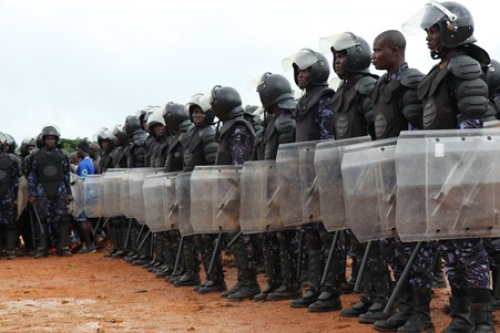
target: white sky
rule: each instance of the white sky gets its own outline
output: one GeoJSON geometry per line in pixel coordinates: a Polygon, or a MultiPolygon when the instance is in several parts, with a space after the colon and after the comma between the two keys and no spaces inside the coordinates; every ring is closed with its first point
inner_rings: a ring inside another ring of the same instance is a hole
{"type": "MultiPolygon", "coordinates": [[[[250,81],[267,71],[286,75],[295,87],[290,71],[284,73],[281,67],[282,59],[304,47],[318,50],[318,41],[322,37],[350,30],[370,42],[381,32],[390,29],[400,29],[402,24],[425,5],[426,1],[386,0],[382,1],[364,0],[355,1],[254,0],[250,1],[222,0],[0,0],[0,112],[2,116],[0,131],[13,135],[19,143],[25,136],[36,136],[45,124],[57,124],[65,138],[92,137],[100,128],[122,123],[127,116],[147,105],[163,105],[170,101],[185,103],[195,93],[206,93],[216,84],[233,86],[242,94],[243,104],[259,104],[258,94],[248,86],[250,81]]],[[[491,6],[495,2],[483,0],[460,0],[472,13],[475,21],[475,35],[479,45],[487,50],[492,58],[500,59],[498,16],[491,6]]],[[[407,60],[410,66],[416,67],[426,74],[434,62],[430,57],[423,33],[416,36],[407,36],[407,60]]],[[[332,56],[328,53],[327,57],[331,64],[332,56]]]]}

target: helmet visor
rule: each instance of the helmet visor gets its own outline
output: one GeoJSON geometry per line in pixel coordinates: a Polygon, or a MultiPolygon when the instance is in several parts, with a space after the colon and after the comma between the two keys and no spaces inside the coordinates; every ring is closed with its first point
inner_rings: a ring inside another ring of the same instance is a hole
{"type": "Polygon", "coordinates": [[[359,45],[359,40],[354,34],[347,32],[339,34],[321,38],[319,41],[319,48],[322,53],[329,53],[332,47],[334,51],[341,51],[359,45]]]}
{"type": "Polygon", "coordinates": [[[423,30],[427,29],[436,24],[443,19],[447,18],[449,22],[454,22],[458,19],[457,15],[451,12],[445,7],[437,1],[430,1],[418,12],[414,15],[406,22],[402,26],[403,31],[411,35],[415,35],[423,30]]]}
{"type": "Polygon", "coordinates": [[[294,67],[294,63],[300,70],[306,70],[318,61],[319,59],[317,55],[313,50],[307,49],[301,49],[301,50],[293,54],[282,60],[282,67],[284,71],[287,71],[294,67]]]}

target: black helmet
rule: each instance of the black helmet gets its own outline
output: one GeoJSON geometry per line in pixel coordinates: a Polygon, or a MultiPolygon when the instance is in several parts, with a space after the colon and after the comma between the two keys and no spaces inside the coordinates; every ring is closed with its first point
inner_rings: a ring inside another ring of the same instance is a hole
{"type": "Polygon", "coordinates": [[[111,147],[113,148],[115,143],[115,136],[113,135],[113,131],[112,129],[102,128],[97,134],[97,139],[94,141],[97,141],[100,147],[102,148],[102,143],[105,141],[109,141],[111,147]]]}
{"type": "Polygon", "coordinates": [[[118,125],[115,125],[113,129],[112,128],[111,133],[115,138],[119,139],[124,145],[128,140],[129,138],[128,136],[122,127],[118,125]]]}
{"type": "Polygon", "coordinates": [[[369,73],[369,67],[371,63],[371,49],[368,43],[362,38],[351,32],[346,32],[331,36],[320,39],[320,48],[322,52],[332,51],[335,61],[337,53],[344,51],[346,54],[346,64],[347,70],[351,73],[369,73]]]}
{"type": "Polygon", "coordinates": [[[5,147],[7,139],[4,133],[0,132],[0,151],[2,151],[2,153],[5,149],[5,147]]]}
{"type": "Polygon", "coordinates": [[[415,15],[402,26],[406,33],[413,33],[418,29],[422,29],[426,30],[437,24],[440,28],[440,42],[445,47],[455,47],[476,42],[476,40],[473,36],[474,28],[474,24],[472,16],[469,10],[460,3],[448,1],[440,3],[436,1],[431,1],[415,15]]]}
{"type": "Polygon", "coordinates": [[[21,141],[20,152],[21,156],[26,156],[29,154],[28,147],[36,147],[36,140],[32,137],[26,137],[21,141]]]}
{"type": "Polygon", "coordinates": [[[242,100],[240,95],[234,88],[227,86],[222,86],[216,85],[212,90],[210,96],[210,103],[213,109],[215,116],[224,121],[244,114],[244,109],[242,105],[242,100]]]}
{"type": "Polygon", "coordinates": [[[213,125],[215,122],[215,115],[209,100],[203,93],[199,93],[192,96],[190,100],[186,105],[188,111],[190,116],[191,122],[193,122],[193,113],[195,108],[198,107],[206,114],[205,119],[205,125],[213,125]]]}
{"type": "Polygon", "coordinates": [[[128,137],[132,137],[136,134],[137,134],[143,131],[142,125],[139,117],[131,115],[130,115],[126,117],[125,121],[124,130],[128,137]]]}
{"type": "Polygon", "coordinates": [[[307,48],[304,48],[299,51],[282,60],[282,68],[286,71],[293,67],[294,71],[294,79],[296,84],[298,84],[297,78],[299,69],[303,70],[310,69],[310,85],[327,85],[328,78],[330,73],[330,69],[326,57],[320,53],[307,48]]]}
{"type": "Polygon", "coordinates": [[[163,116],[166,126],[169,131],[172,131],[179,128],[183,128],[189,126],[191,123],[190,117],[184,105],[178,103],[170,102],[163,108],[163,116]]]}
{"type": "Polygon", "coordinates": [[[256,92],[258,92],[261,102],[264,108],[267,108],[272,105],[277,104],[279,108],[291,110],[295,108],[296,104],[291,86],[288,80],[283,76],[279,74],[273,74],[268,72],[263,74],[261,78],[261,82],[257,86],[256,92]]]}
{"type": "Polygon", "coordinates": [[[41,132],[42,140],[47,136],[55,136],[57,140],[58,141],[60,137],[60,132],[56,125],[47,125],[43,127],[41,132]]]}
{"type": "Polygon", "coordinates": [[[164,109],[161,107],[157,107],[155,110],[150,113],[147,119],[147,123],[151,132],[153,126],[159,124],[166,126],[163,116],[164,109]]]}
{"type": "Polygon", "coordinates": [[[13,136],[7,133],[4,133],[4,134],[6,138],[6,142],[5,142],[8,147],[9,147],[9,151],[7,152],[14,154],[17,147],[17,144],[13,136]]]}
{"type": "Polygon", "coordinates": [[[488,88],[490,95],[494,92],[499,92],[500,88],[500,64],[497,60],[491,59],[490,65],[488,66],[488,70],[486,76],[487,81],[488,85],[488,88]]]}

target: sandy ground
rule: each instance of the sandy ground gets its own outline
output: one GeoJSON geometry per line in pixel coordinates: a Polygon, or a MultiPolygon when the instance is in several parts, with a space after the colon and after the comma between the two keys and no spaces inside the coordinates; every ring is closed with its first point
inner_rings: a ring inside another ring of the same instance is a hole
{"type": "MultiPolygon", "coordinates": [[[[304,309],[293,309],[288,306],[288,301],[263,303],[248,301],[234,303],[222,300],[218,294],[199,295],[189,287],[177,288],[143,269],[120,260],[103,258],[103,252],[83,253],[69,258],[51,257],[36,260],[30,257],[17,258],[11,261],[0,259],[0,332],[190,332],[284,332],[288,333],[303,332],[331,332],[340,333],[375,332],[370,325],[359,324],[356,318],[341,318],[337,312],[313,314],[304,309]]],[[[441,311],[449,294],[449,289],[437,289],[432,304],[432,317],[438,333],[449,323],[449,317],[441,311]]],[[[236,269],[226,268],[226,281],[230,287],[235,283],[236,269]]],[[[359,297],[355,294],[342,295],[343,306],[347,307],[359,297]]],[[[260,274],[259,281],[264,287],[264,275],[260,274]]]]}

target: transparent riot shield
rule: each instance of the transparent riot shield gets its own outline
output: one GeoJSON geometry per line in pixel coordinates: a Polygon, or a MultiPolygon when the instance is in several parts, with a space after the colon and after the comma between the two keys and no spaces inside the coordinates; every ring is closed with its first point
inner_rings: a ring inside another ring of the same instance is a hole
{"type": "Polygon", "coordinates": [[[315,165],[320,198],[320,207],[323,223],[326,229],[330,232],[347,229],[348,227],[347,216],[345,204],[345,192],[342,178],[341,165],[342,159],[346,146],[372,141],[369,136],[357,137],[335,141],[331,140],[322,141],[317,143],[314,164],[315,165]]]}
{"type": "Polygon", "coordinates": [[[28,204],[28,196],[29,198],[28,189],[28,182],[25,176],[21,176],[19,180],[18,196],[17,197],[18,207],[17,216],[20,217],[22,213],[26,208],[28,204]]]}
{"type": "Polygon", "coordinates": [[[397,235],[395,218],[396,206],[396,187],[395,152],[396,137],[352,146],[345,151],[341,165],[342,175],[346,197],[346,204],[349,227],[360,242],[393,237],[397,235]]]}
{"type": "Polygon", "coordinates": [[[191,181],[190,183],[192,172],[181,172],[176,177],[175,185],[176,195],[176,199],[178,206],[178,224],[180,233],[184,237],[189,236],[195,234],[194,230],[191,224],[190,213],[191,215],[191,187],[191,181]]]}
{"type": "Polygon", "coordinates": [[[103,184],[101,175],[89,175],[84,178],[83,185],[83,196],[84,210],[88,218],[101,218],[103,210],[102,207],[103,206],[102,199],[102,188],[103,184]]]}
{"type": "Polygon", "coordinates": [[[121,180],[120,203],[120,210],[121,214],[127,218],[133,218],[132,213],[132,208],[130,193],[130,175],[133,169],[126,169],[121,175],[121,180]]]}
{"type": "Polygon", "coordinates": [[[163,188],[163,199],[164,203],[163,207],[164,211],[163,210],[164,219],[163,221],[165,230],[175,230],[179,229],[179,214],[178,203],[176,199],[176,177],[179,172],[171,172],[165,174],[165,185],[163,188]]]}
{"type": "Polygon", "coordinates": [[[77,217],[84,211],[84,185],[83,187],[84,178],[80,177],[75,174],[71,173],[70,175],[71,179],[71,185],[73,200],[69,203],[68,211],[72,216],[77,217]]]}
{"type": "Polygon", "coordinates": [[[120,203],[122,187],[122,174],[125,174],[125,169],[109,169],[102,175],[103,179],[103,217],[109,217],[122,215],[121,210],[121,205],[120,203]]]}
{"type": "Polygon", "coordinates": [[[396,151],[397,173],[398,179],[396,221],[401,240],[409,241],[488,237],[498,237],[500,233],[500,222],[498,215],[500,204],[499,191],[500,176],[495,171],[500,155],[500,129],[496,128],[486,129],[450,130],[405,132],[401,134],[396,151]]]}
{"type": "Polygon", "coordinates": [[[156,232],[165,231],[164,222],[164,211],[163,206],[164,202],[163,197],[163,190],[165,186],[165,175],[160,173],[153,175],[149,175],[144,178],[143,186],[143,190],[145,214],[145,222],[151,231],[152,232],[156,232]]]}
{"type": "Polygon", "coordinates": [[[278,175],[278,180],[280,204],[280,214],[283,220],[284,226],[290,227],[312,222],[317,222],[321,221],[318,183],[314,163],[314,158],[317,141],[307,141],[280,145],[278,149],[276,163],[278,175]]]}
{"type": "Polygon", "coordinates": [[[129,175],[129,185],[131,204],[131,213],[132,217],[136,219],[140,224],[145,224],[145,218],[144,197],[142,189],[144,178],[149,174],[153,174],[156,170],[153,168],[134,168],[129,175]]]}
{"type": "Polygon", "coordinates": [[[240,182],[241,190],[241,197],[240,216],[239,223],[241,230],[244,234],[258,233],[275,230],[282,230],[286,228],[280,216],[278,180],[277,176],[276,163],[273,159],[268,161],[253,161],[245,162],[242,170],[240,182]]]}
{"type": "Polygon", "coordinates": [[[196,166],[191,177],[191,224],[196,233],[212,233],[237,231],[239,227],[240,195],[240,185],[239,183],[242,166],[196,166]]]}

